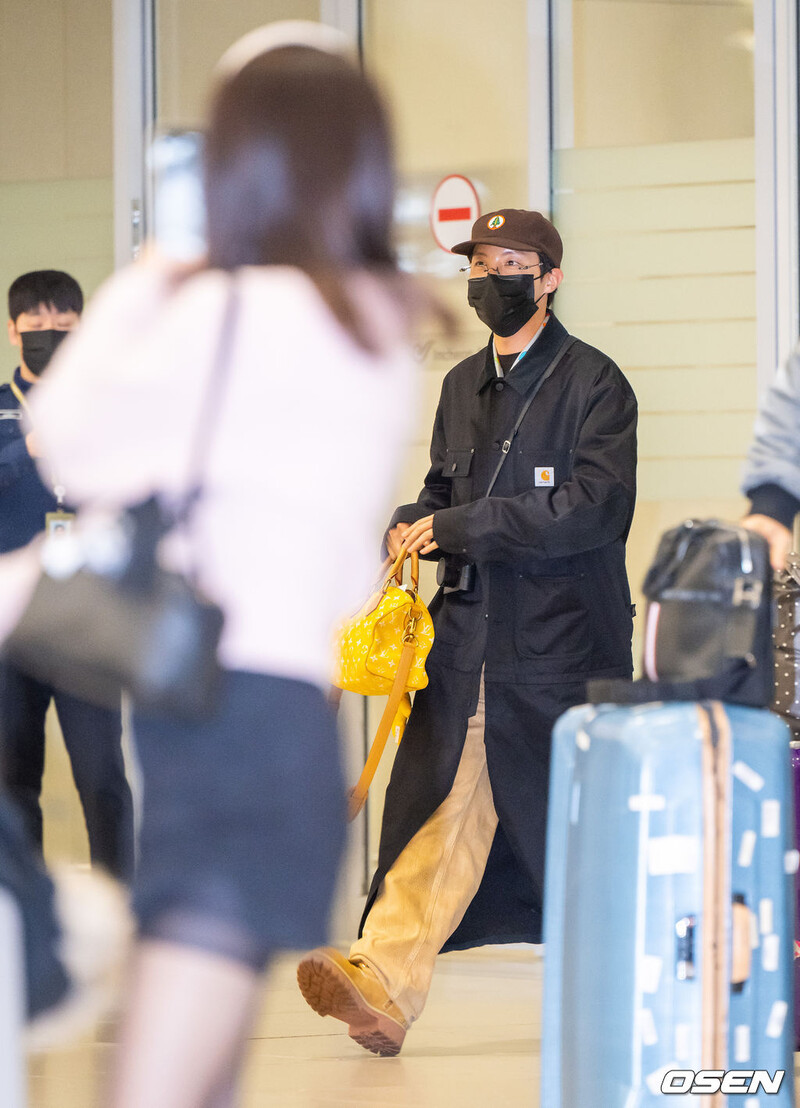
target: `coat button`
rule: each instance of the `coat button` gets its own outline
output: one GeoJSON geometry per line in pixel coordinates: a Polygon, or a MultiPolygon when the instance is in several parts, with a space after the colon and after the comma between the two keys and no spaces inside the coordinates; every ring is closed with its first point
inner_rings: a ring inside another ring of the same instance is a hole
{"type": "Polygon", "coordinates": [[[497,382],[494,387],[495,387],[495,390],[499,392],[503,390],[504,386],[503,382],[497,382]]]}

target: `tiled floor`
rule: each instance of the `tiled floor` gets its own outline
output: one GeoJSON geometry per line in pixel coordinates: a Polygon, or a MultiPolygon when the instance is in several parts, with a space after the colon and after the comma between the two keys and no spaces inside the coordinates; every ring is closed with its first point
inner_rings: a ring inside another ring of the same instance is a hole
{"type": "MultiPolygon", "coordinates": [[[[532,948],[492,948],[441,957],[426,1011],[407,1038],[401,1055],[394,1059],[375,1058],[352,1042],[339,1022],[317,1017],[304,1003],[295,984],[296,956],[286,956],[274,967],[265,987],[263,1011],[252,1041],[246,1073],[242,1108],[541,1108],[539,1094],[542,961],[532,948]]],[[[73,1047],[30,1057],[28,1108],[103,1108],[103,1086],[113,1047],[114,1027],[110,1022],[73,1047]]],[[[73,863],[86,861],[86,838],[64,748],[50,737],[44,795],[47,857],[73,863]]],[[[352,889],[336,934],[351,935],[359,915],[361,901],[352,889]]],[[[800,1095],[800,1080],[795,1070],[796,1089],[800,1095]]],[[[606,1108],[600,1105],[583,1105],[579,1108],[606,1108]]]]}
{"type": "MultiPolygon", "coordinates": [[[[541,961],[532,948],[499,948],[442,956],[425,1013],[409,1035],[398,1059],[373,1057],[350,1040],[342,1023],[319,1017],[307,1007],[295,983],[296,956],[286,956],[273,968],[265,987],[263,1011],[250,1049],[242,1108],[394,1108],[538,1108],[539,1012],[541,996],[541,961]]],[[[102,1108],[104,1080],[113,1047],[114,1027],[110,1022],[75,1046],[31,1057],[29,1064],[29,1108],[102,1108]]],[[[43,800],[47,859],[75,864],[87,861],[86,836],[66,754],[51,717],[43,800]]],[[[360,915],[361,901],[354,893],[336,934],[350,935],[360,915]]]]}
{"type": "MultiPolygon", "coordinates": [[[[385,1060],[368,1054],[349,1039],[342,1024],[329,1018],[322,1020],[307,1008],[295,985],[295,957],[284,958],[275,967],[266,986],[264,1009],[250,1050],[242,1108],[395,1108],[538,1108],[539,1044],[539,1007],[541,992],[541,960],[529,949],[452,954],[441,958],[426,1011],[407,1039],[400,1057],[385,1060]]],[[[102,1082],[109,1060],[114,1027],[106,1024],[95,1037],[74,1047],[31,1058],[29,1069],[29,1108],[94,1108],[102,1104],[102,1082]]]]}

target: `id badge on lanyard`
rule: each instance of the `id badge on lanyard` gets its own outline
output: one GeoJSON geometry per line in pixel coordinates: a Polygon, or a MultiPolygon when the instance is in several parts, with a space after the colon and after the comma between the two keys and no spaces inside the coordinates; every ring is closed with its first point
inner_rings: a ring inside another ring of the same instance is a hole
{"type": "Polygon", "coordinates": [[[58,509],[57,511],[45,513],[45,530],[48,538],[62,538],[68,536],[72,528],[75,518],[75,514],[58,509]]]}

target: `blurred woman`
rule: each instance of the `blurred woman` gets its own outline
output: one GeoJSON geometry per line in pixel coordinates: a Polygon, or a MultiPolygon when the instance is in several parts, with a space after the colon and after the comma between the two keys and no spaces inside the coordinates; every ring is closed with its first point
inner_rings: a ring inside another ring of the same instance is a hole
{"type": "Polygon", "coordinates": [[[38,391],[31,415],[44,452],[79,504],[132,504],[154,493],[177,499],[187,488],[189,460],[206,389],[223,340],[230,371],[216,398],[200,500],[185,538],[187,555],[204,589],[226,612],[220,655],[226,671],[222,701],[212,722],[193,726],[136,714],[133,727],[144,780],[144,809],[134,903],[140,929],[111,1102],[117,1108],[227,1108],[234,1103],[236,1081],[263,971],[276,949],[313,947],[323,940],[343,838],[343,793],[334,722],[325,701],[332,624],[357,602],[367,582],[406,434],[411,380],[408,334],[424,302],[397,269],[390,240],[394,173],[386,117],[373,85],[315,25],[293,25],[285,33],[264,27],[224,58],[205,137],[208,262],[191,274],[153,261],[135,265],[105,285],[38,391]],[[226,311],[235,319],[230,338],[222,338],[226,311]]]}

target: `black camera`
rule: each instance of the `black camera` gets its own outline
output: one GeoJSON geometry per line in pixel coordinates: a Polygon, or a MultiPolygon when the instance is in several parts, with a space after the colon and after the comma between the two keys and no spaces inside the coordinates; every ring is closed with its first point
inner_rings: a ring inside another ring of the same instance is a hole
{"type": "Polygon", "coordinates": [[[456,561],[444,557],[438,560],[436,578],[438,584],[443,587],[445,593],[456,592],[469,592],[473,590],[475,583],[475,564],[456,561]]]}

